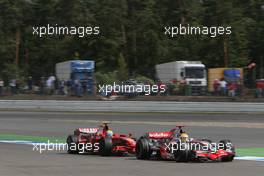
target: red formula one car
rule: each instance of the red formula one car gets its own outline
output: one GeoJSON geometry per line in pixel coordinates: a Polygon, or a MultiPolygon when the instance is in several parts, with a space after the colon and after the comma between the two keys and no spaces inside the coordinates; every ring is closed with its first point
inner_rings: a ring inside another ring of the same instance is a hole
{"type": "Polygon", "coordinates": [[[162,132],[148,132],[137,141],[136,146],[136,155],[137,159],[148,159],[153,158],[167,160],[174,160],[177,162],[183,162],[196,161],[200,162],[219,161],[233,161],[235,154],[235,148],[230,140],[222,140],[217,143],[213,143],[211,140],[205,139],[197,139],[189,138],[189,135],[181,129],[184,126],[178,126],[170,131],[162,132]]]}
{"type": "Polygon", "coordinates": [[[73,135],[69,135],[67,139],[67,144],[68,152],[69,154],[88,153],[90,152],[99,154],[103,156],[115,155],[119,155],[130,154],[128,153],[134,154],[135,152],[136,141],[132,136],[130,133],[127,137],[127,135],[114,133],[110,129],[108,125],[108,123],[104,123],[98,128],[79,128],[75,130],[73,135]]]}

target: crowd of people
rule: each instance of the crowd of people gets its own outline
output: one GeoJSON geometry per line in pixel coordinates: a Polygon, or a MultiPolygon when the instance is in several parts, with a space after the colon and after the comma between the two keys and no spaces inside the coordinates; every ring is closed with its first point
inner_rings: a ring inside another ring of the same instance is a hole
{"type": "MultiPolygon", "coordinates": [[[[22,85],[20,81],[16,79],[11,79],[6,82],[0,78],[0,96],[8,95],[25,94],[54,95],[74,96],[81,97],[85,95],[94,95],[96,91],[96,85],[93,86],[93,90],[88,89],[86,83],[77,79],[62,80],[58,80],[55,76],[50,76],[46,78],[42,77],[38,80],[34,80],[30,75],[22,87],[22,85]]],[[[213,90],[212,95],[217,96],[225,96],[234,97],[239,95],[243,95],[243,85],[240,80],[236,81],[228,81],[223,78],[221,79],[215,79],[212,84],[213,84],[213,90]]],[[[190,95],[191,89],[187,82],[174,80],[170,83],[166,84],[166,92],[161,95],[190,95]]],[[[256,80],[256,86],[255,93],[256,97],[264,97],[264,80],[256,80]]],[[[156,85],[163,85],[162,81],[158,81],[156,85]]],[[[159,95],[158,93],[154,95],[159,95]]]]}
{"type": "Polygon", "coordinates": [[[0,79],[0,96],[6,95],[7,91],[6,92],[6,87],[7,87],[9,88],[9,91],[8,92],[12,95],[19,93],[17,91],[19,87],[19,84],[16,79],[11,79],[8,84],[9,85],[6,86],[4,80],[2,79],[0,79]]]}
{"type": "Polygon", "coordinates": [[[22,85],[19,80],[15,79],[11,79],[7,82],[5,83],[3,79],[0,79],[0,96],[9,95],[14,95],[24,93],[29,94],[50,95],[55,95],[76,96],[80,97],[90,93],[91,95],[91,90],[88,90],[85,83],[77,79],[62,80],[58,80],[55,76],[50,76],[46,78],[42,77],[38,80],[33,80],[31,76],[30,75],[22,87],[22,85]]]}
{"type": "Polygon", "coordinates": [[[219,79],[221,80],[216,79],[214,80],[213,85],[214,91],[214,95],[221,96],[219,95],[226,96],[235,97],[237,95],[242,95],[242,84],[240,80],[236,81],[228,82],[223,78],[219,79]]]}

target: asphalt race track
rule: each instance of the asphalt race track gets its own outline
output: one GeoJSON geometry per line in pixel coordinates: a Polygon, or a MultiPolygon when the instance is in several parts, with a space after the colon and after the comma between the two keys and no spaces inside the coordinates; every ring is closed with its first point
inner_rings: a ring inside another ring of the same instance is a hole
{"type": "MultiPolygon", "coordinates": [[[[264,148],[264,114],[197,114],[193,113],[189,114],[176,113],[172,114],[150,113],[112,113],[108,114],[98,113],[63,113],[41,112],[0,112],[0,135],[23,135],[45,137],[65,137],[77,127],[96,127],[102,121],[112,121],[111,126],[114,132],[125,133],[131,133],[138,137],[147,131],[162,130],[167,130],[173,127],[177,124],[183,124],[187,126],[186,129],[192,137],[206,137],[216,141],[227,138],[231,139],[237,148],[249,147],[264,148]]],[[[134,175],[139,176],[144,176],[148,175],[157,176],[188,175],[202,176],[222,176],[229,175],[236,176],[263,175],[264,169],[264,162],[260,161],[248,161],[236,160],[230,163],[176,163],[172,161],[157,161],[153,160],[149,161],[136,160],[135,157],[102,157],[94,155],[69,155],[64,151],[47,151],[40,153],[32,150],[32,146],[28,145],[0,143],[0,175],[6,176],[53,175],[66,176],[64,175],[113,176],[130,176],[134,175]]]]}

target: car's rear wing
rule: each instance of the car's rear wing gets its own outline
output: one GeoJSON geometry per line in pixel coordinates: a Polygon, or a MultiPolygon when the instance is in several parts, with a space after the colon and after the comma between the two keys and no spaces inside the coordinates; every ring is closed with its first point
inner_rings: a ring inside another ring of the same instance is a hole
{"type": "Polygon", "coordinates": [[[80,134],[80,133],[89,134],[94,134],[98,132],[99,130],[99,128],[78,128],[73,132],[80,134]]]}

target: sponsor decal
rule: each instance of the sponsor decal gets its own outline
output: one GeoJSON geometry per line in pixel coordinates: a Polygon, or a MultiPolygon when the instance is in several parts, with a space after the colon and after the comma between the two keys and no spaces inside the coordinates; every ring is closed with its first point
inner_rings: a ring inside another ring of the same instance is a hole
{"type": "Polygon", "coordinates": [[[152,138],[166,138],[171,136],[171,133],[169,132],[152,132],[148,133],[149,137],[152,138]]]}
{"type": "Polygon", "coordinates": [[[97,133],[99,129],[97,128],[79,128],[79,130],[78,128],[79,132],[83,133],[87,133],[92,134],[97,133]]]}

